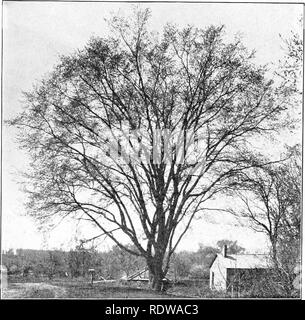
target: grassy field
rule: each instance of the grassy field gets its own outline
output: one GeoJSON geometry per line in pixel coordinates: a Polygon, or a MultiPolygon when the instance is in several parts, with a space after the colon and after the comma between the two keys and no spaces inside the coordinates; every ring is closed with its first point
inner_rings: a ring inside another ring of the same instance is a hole
{"type": "Polygon", "coordinates": [[[107,283],[96,283],[92,285],[87,281],[84,280],[58,279],[45,282],[9,282],[7,289],[2,291],[2,299],[67,299],[71,298],[82,299],[112,299],[120,298],[126,299],[131,298],[154,299],[152,298],[163,299],[205,297],[207,293],[209,294],[207,287],[189,286],[174,286],[165,293],[157,293],[149,289],[146,284],[128,282],[128,283],[121,282],[119,281],[107,283]]]}

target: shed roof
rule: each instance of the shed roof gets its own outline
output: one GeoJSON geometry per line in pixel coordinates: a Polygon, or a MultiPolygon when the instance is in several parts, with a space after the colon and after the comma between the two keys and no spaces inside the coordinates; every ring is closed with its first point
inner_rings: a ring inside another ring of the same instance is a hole
{"type": "Polygon", "coordinates": [[[225,257],[221,254],[218,254],[216,259],[220,259],[220,263],[226,268],[245,269],[266,268],[269,268],[271,265],[270,256],[266,254],[231,254],[225,257]]]}

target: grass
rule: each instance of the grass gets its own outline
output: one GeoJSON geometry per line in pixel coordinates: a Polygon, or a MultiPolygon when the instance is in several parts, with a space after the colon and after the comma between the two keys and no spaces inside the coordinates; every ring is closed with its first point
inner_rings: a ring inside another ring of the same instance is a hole
{"type": "MultiPolygon", "coordinates": [[[[9,281],[7,289],[3,289],[2,294],[2,299],[92,299],[129,299],[133,298],[150,299],[168,299],[191,298],[195,299],[214,298],[231,298],[230,293],[211,291],[206,282],[181,282],[168,289],[166,293],[160,293],[150,290],[147,283],[127,282],[125,281],[105,282],[94,283],[92,286],[87,279],[70,279],[66,278],[62,279],[45,280],[40,282],[25,282],[13,282],[9,281]]],[[[257,297],[250,294],[250,298],[257,297]]],[[[242,296],[247,297],[247,295],[242,296]]]]}
{"type": "Polygon", "coordinates": [[[98,283],[91,285],[88,280],[80,279],[53,279],[55,280],[46,281],[38,283],[32,282],[9,283],[8,289],[3,292],[3,299],[28,299],[59,299],[61,298],[66,299],[72,298],[81,299],[127,299],[131,298],[152,299],[163,299],[182,298],[195,297],[192,293],[192,289],[183,287],[174,287],[169,289],[167,293],[158,293],[149,289],[148,285],[134,282],[125,282],[119,281],[108,283],[98,283]]]}
{"type": "Polygon", "coordinates": [[[45,288],[31,288],[26,292],[26,296],[27,298],[31,298],[36,299],[34,298],[41,299],[55,298],[55,294],[53,290],[45,288]]]}
{"type": "Polygon", "coordinates": [[[114,299],[118,298],[122,298],[126,299],[131,298],[167,298],[170,296],[166,294],[159,294],[152,291],[148,289],[122,285],[118,283],[104,284],[99,283],[92,286],[87,284],[82,286],[76,285],[68,285],[67,296],[75,298],[94,298],[101,299],[114,298],[114,299]]]}

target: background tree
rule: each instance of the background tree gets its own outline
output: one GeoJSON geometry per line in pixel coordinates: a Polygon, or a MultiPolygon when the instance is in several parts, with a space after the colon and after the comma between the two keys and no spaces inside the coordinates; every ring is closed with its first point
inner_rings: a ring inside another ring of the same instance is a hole
{"type": "Polygon", "coordinates": [[[48,257],[46,261],[46,266],[45,270],[50,280],[51,279],[56,275],[61,276],[67,271],[66,266],[65,255],[63,251],[59,250],[51,250],[49,251],[48,252],[48,257]]]}
{"type": "Polygon", "coordinates": [[[84,277],[88,274],[88,270],[91,268],[95,269],[98,264],[99,264],[98,253],[95,249],[94,247],[88,248],[90,249],[85,248],[81,245],[77,246],[76,246],[75,250],[70,250],[68,254],[68,264],[71,276],[73,277],[77,277],[81,276],[84,277]]]}
{"type": "MultiPolygon", "coordinates": [[[[112,253],[113,259],[112,264],[113,268],[119,268],[119,270],[116,278],[120,277],[125,276],[127,277],[140,270],[144,269],[146,265],[144,259],[138,256],[135,256],[123,249],[118,246],[114,246],[112,249],[112,253]]],[[[132,250],[137,251],[137,249],[132,245],[128,245],[128,247],[132,250]]]]}
{"type": "Polygon", "coordinates": [[[169,272],[169,278],[174,280],[175,282],[179,279],[183,279],[187,278],[190,274],[190,271],[193,264],[193,257],[194,253],[186,251],[183,251],[178,253],[174,253],[171,260],[171,266],[169,272]]]}
{"type": "MultiPolygon", "coordinates": [[[[285,57],[280,63],[277,73],[278,76],[280,76],[283,82],[281,87],[286,91],[287,96],[291,97],[291,94],[297,93],[300,100],[300,96],[302,92],[302,83],[303,61],[303,42],[302,37],[299,33],[291,32],[291,37],[284,39],[286,38],[281,37],[283,41],[283,49],[285,52],[285,57]]],[[[298,22],[302,25],[302,19],[298,22]]]]}
{"type": "Polygon", "coordinates": [[[272,250],[272,258],[275,268],[278,272],[277,282],[283,286],[284,291],[289,294],[293,291],[294,271],[299,262],[300,248],[301,222],[301,157],[300,146],[297,145],[289,149],[285,155],[285,160],[279,163],[261,167],[253,168],[240,174],[237,182],[234,186],[234,192],[242,202],[241,209],[236,211],[231,209],[231,212],[239,216],[247,218],[252,228],[259,232],[264,232],[269,238],[272,250]]]}
{"type": "Polygon", "coordinates": [[[217,242],[217,245],[220,250],[226,245],[227,247],[227,253],[230,254],[239,254],[244,253],[245,249],[237,244],[237,241],[227,240],[221,240],[217,242]]]}
{"type": "Polygon", "coordinates": [[[286,108],[285,103],[275,99],[273,85],[265,76],[265,68],[253,65],[253,54],[248,52],[238,39],[226,44],[222,39],[224,28],[211,26],[203,30],[189,26],[181,30],[171,25],[165,26],[163,33],[158,36],[147,29],[149,10],[135,12],[133,17],[126,19],[115,16],[111,22],[113,34],[107,38],[93,37],[83,50],[62,58],[51,74],[31,91],[25,94],[26,101],[23,113],[9,123],[21,129],[19,139],[21,147],[28,151],[32,158],[31,169],[27,174],[27,189],[30,195],[28,210],[43,223],[61,217],[78,215],[85,221],[92,223],[105,233],[121,248],[132,254],[144,257],[149,268],[152,288],[161,291],[161,281],[168,271],[170,259],[186,231],[203,203],[225,188],[227,179],[238,172],[248,167],[248,148],[253,137],[270,132],[278,127],[281,112],[286,108]],[[135,245],[136,251],[125,245],[124,237],[135,245]],[[133,137],[128,136],[125,129],[133,131],[133,137]],[[109,144],[110,138],[119,143],[109,144]],[[192,137],[197,148],[194,153],[192,137]],[[120,228],[114,235],[113,228],[120,228]]]}

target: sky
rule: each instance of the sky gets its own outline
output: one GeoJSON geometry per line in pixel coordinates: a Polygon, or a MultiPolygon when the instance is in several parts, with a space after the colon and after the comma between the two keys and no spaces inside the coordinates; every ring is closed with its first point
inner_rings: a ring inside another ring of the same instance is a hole
{"type": "MultiPolygon", "coordinates": [[[[91,36],[107,36],[108,31],[105,19],[110,17],[111,13],[121,12],[128,15],[133,5],[125,3],[106,3],[4,2],[3,10],[3,120],[10,119],[18,114],[22,107],[22,92],[31,89],[34,83],[43,78],[57,63],[60,55],[66,55],[84,46],[91,36]]],[[[256,50],[255,62],[259,64],[274,63],[273,68],[283,56],[283,43],[279,35],[288,38],[292,30],[298,32],[302,31],[298,21],[302,15],[302,5],[282,4],[224,4],[148,3],[141,6],[151,9],[150,28],[159,32],[166,22],[172,22],[182,27],[190,24],[203,28],[211,24],[225,24],[228,40],[235,34],[241,34],[246,48],[256,50]]],[[[35,249],[59,248],[68,249],[75,244],[75,237],[79,238],[88,231],[71,221],[64,222],[52,231],[44,234],[38,231],[36,223],[27,216],[24,207],[25,196],[18,183],[18,172],[27,169],[28,158],[18,147],[15,141],[16,131],[4,125],[2,133],[3,154],[2,173],[2,248],[31,248],[35,249]]],[[[213,246],[218,240],[225,239],[236,240],[250,252],[262,252],[266,250],[266,237],[261,233],[255,233],[248,228],[238,226],[233,218],[219,214],[209,214],[193,222],[190,230],[179,245],[178,250],[196,250],[200,243],[213,246]]],[[[105,249],[109,249],[113,243],[105,241],[100,245],[105,249]]]]}

